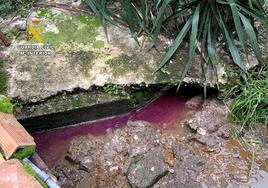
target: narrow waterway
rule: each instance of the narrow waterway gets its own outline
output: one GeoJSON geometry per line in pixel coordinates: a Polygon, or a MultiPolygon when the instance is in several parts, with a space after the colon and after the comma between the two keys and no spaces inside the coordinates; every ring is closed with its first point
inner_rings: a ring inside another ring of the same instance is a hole
{"type": "Polygon", "coordinates": [[[114,130],[122,127],[127,124],[129,120],[133,121],[137,120],[141,120],[149,122],[155,125],[164,129],[172,128],[172,126],[176,125],[180,120],[184,118],[186,114],[189,110],[185,105],[187,100],[186,97],[174,95],[173,93],[169,93],[162,96],[154,101],[143,108],[129,114],[118,117],[110,118],[112,119],[103,120],[91,123],[85,123],[78,126],[56,129],[51,131],[45,132],[37,133],[33,135],[36,143],[37,143],[37,150],[39,154],[46,163],[51,167],[57,163],[64,155],[68,149],[70,141],[76,137],[80,136],[89,135],[102,136],[106,134],[110,133],[114,130]]]}

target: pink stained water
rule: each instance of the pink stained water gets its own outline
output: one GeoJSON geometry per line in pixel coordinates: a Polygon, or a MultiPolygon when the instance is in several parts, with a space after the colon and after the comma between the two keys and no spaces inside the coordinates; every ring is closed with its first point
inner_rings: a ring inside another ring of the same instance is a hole
{"type": "Polygon", "coordinates": [[[123,127],[129,121],[141,120],[149,122],[156,126],[164,129],[168,129],[174,127],[174,125],[178,125],[178,123],[184,116],[188,110],[186,107],[186,98],[172,94],[166,94],[157,99],[145,107],[135,112],[126,115],[104,120],[99,121],[91,123],[87,123],[74,127],[70,127],[52,130],[52,131],[43,132],[34,134],[33,136],[37,145],[37,152],[50,168],[59,162],[66,153],[68,149],[70,141],[76,137],[88,135],[103,136],[110,133],[114,130],[123,127]]]}

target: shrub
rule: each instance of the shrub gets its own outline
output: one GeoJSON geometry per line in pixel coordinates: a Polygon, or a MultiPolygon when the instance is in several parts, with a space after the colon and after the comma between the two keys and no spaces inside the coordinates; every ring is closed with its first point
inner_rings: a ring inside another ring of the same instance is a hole
{"type": "Polygon", "coordinates": [[[37,0],[1,0],[0,7],[0,16],[3,17],[4,17],[18,9],[22,9],[27,7],[29,4],[39,1],[37,0]]]}

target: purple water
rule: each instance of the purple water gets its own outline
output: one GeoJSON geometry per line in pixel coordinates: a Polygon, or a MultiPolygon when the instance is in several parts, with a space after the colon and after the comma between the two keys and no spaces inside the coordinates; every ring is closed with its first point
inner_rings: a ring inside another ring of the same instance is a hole
{"type": "Polygon", "coordinates": [[[50,167],[54,166],[64,155],[67,152],[70,141],[76,137],[85,135],[106,136],[104,135],[110,133],[114,130],[123,127],[130,120],[143,120],[151,123],[160,128],[167,129],[174,127],[184,116],[188,110],[185,106],[187,99],[181,96],[177,96],[173,94],[167,94],[157,99],[150,104],[143,108],[135,112],[122,116],[96,122],[92,123],[86,123],[80,126],[58,129],[51,131],[44,132],[33,134],[34,138],[37,145],[37,152],[41,157],[48,165],[50,167]]]}

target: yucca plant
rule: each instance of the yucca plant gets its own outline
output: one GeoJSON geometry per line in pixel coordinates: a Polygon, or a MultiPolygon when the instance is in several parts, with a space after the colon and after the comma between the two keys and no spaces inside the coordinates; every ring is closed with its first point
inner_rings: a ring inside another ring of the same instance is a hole
{"type": "Polygon", "coordinates": [[[154,47],[161,30],[171,23],[175,24],[178,30],[177,35],[173,43],[168,50],[159,64],[158,70],[162,68],[171,58],[184,40],[189,40],[189,53],[188,62],[181,76],[184,78],[192,64],[192,60],[196,52],[197,43],[201,44],[202,53],[205,57],[204,64],[205,67],[209,62],[213,65],[217,64],[218,60],[216,46],[220,43],[225,42],[225,48],[229,53],[235,65],[238,66],[242,74],[246,73],[245,65],[241,58],[241,53],[247,54],[249,49],[249,43],[258,61],[262,63],[262,56],[254,24],[256,22],[261,23],[264,27],[268,27],[268,21],[267,17],[268,7],[268,0],[134,0],[122,0],[109,2],[105,0],[85,0],[86,4],[102,19],[104,24],[108,21],[114,24],[121,23],[128,26],[134,39],[138,42],[137,37],[141,33],[151,36],[151,47],[154,47]]]}

